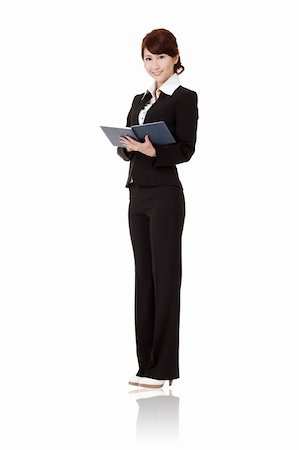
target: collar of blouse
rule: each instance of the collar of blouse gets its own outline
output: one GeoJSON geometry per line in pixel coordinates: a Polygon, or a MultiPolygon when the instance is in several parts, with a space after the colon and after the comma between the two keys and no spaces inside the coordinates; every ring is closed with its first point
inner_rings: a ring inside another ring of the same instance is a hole
{"type": "Polygon", "coordinates": [[[160,87],[156,92],[156,82],[153,83],[144,93],[141,99],[142,101],[149,91],[153,97],[157,100],[159,96],[161,91],[168,95],[172,95],[175,90],[180,86],[180,82],[179,77],[177,73],[175,73],[169,77],[160,87]]]}

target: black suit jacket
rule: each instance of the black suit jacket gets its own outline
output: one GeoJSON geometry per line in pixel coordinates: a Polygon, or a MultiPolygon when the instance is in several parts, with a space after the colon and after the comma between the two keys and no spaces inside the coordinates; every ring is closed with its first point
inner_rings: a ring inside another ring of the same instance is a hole
{"type": "MultiPolygon", "coordinates": [[[[148,110],[145,117],[144,123],[160,121],[164,121],[177,142],[176,143],[164,145],[154,145],[156,152],[156,157],[150,157],[136,151],[128,152],[125,147],[117,147],[117,154],[126,161],[130,161],[129,175],[127,180],[126,187],[129,187],[130,180],[133,179],[136,183],[144,186],[175,185],[182,187],[177,171],[176,164],[182,163],[188,161],[194,153],[196,140],[198,118],[197,93],[180,85],[170,96],[161,91],[158,99],[148,110]]],[[[128,112],[126,127],[139,124],[138,117],[140,111],[151,98],[149,91],[142,99],[143,94],[139,94],[134,97],[129,114],[128,112]]]]}

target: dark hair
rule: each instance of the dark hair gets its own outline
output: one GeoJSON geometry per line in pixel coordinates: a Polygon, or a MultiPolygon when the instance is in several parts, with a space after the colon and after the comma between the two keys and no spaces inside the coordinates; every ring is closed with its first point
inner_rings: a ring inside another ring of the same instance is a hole
{"type": "MultiPolygon", "coordinates": [[[[143,60],[144,54],[144,49],[147,48],[151,53],[156,54],[160,54],[164,53],[172,57],[178,56],[179,52],[176,39],[174,35],[169,31],[165,29],[162,28],[158,29],[154,29],[143,38],[141,49],[141,55],[143,60]]],[[[180,55],[178,61],[174,66],[174,72],[178,73],[182,73],[185,69],[181,62],[180,55]]]]}

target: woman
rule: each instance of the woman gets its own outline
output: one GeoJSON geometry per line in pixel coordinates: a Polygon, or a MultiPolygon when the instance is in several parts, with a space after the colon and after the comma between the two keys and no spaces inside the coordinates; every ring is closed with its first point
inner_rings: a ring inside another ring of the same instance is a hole
{"type": "Polygon", "coordinates": [[[181,61],[175,36],[167,29],[155,29],[146,35],[142,41],[141,54],[146,71],[156,81],[143,93],[135,96],[128,114],[126,126],[159,121],[164,121],[175,139],[176,143],[165,145],[153,145],[147,135],[143,143],[137,141],[128,136],[121,138],[121,147],[116,148],[118,155],[130,163],[129,175],[125,186],[129,188],[130,198],[128,215],[130,232],[135,262],[135,326],[137,355],[139,366],[136,376],[130,377],[129,384],[152,388],[161,388],[167,379],[171,385],[173,379],[179,378],[179,334],[181,270],[181,239],[185,215],[185,202],[182,184],[179,179],[176,164],[189,161],[195,150],[198,116],[197,93],[181,86],[178,75],[184,70],[181,61]]]}

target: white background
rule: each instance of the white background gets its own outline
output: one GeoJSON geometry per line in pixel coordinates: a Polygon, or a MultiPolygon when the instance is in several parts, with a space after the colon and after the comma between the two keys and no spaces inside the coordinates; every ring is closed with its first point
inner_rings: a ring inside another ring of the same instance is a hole
{"type": "Polygon", "coordinates": [[[1,1],[1,424],[2,448],[140,448],[149,444],[149,433],[155,441],[155,448],[245,448],[298,448],[298,97],[298,4],[294,1],[161,1],[157,2],[41,1],[1,1]],[[125,184],[129,167],[110,144],[98,125],[124,126],[133,97],[153,83],[144,69],[140,53],[141,41],[146,33],[161,26],[175,33],[185,71],[180,77],[182,85],[198,92],[199,119],[196,151],[189,163],[177,165],[186,200],[186,217],[183,235],[183,273],[181,297],[180,378],[162,392],[167,403],[170,394],[179,400],[179,414],[163,434],[145,401],[140,412],[136,399],[146,398],[146,393],[133,391],[126,382],[137,370],[134,328],[134,265],[127,218],[129,194],[125,184]]]}

